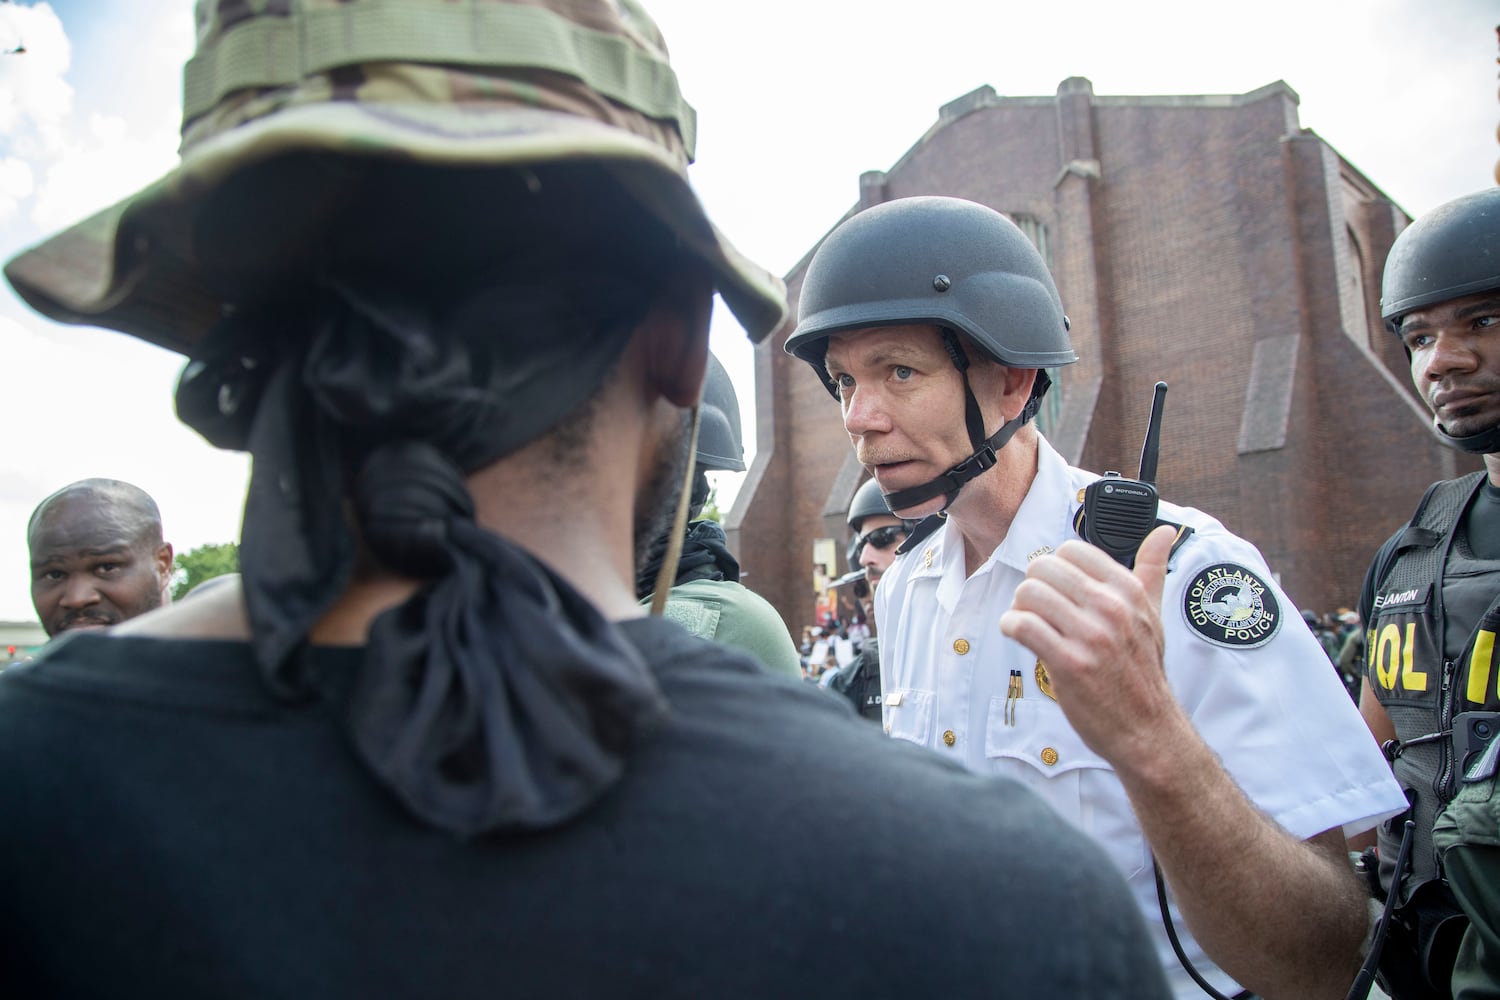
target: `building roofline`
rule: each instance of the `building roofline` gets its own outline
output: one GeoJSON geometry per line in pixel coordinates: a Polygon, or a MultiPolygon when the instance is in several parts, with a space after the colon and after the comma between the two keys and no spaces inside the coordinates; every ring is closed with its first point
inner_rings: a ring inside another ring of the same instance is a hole
{"type": "Polygon", "coordinates": [[[1101,106],[1196,107],[1238,107],[1258,102],[1282,94],[1300,106],[1300,95],[1283,80],[1277,80],[1245,93],[1238,94],[1160,95],[1098,95],[1093,92],[1091,81],[1084,77],[1070,77],[1060,84],[1056,94],[1041,96],[1001,96],[989,84],[983,85],[941,106],[939,110],[939,120],[927,131],[929,135],[936,128],[986,108],[1003,106],[1016,107],[1053,105],[1063,95],[1080,92],[1089,94],[1091,104],[1101,106]]]}
{"type": "MultiPolygon", "coordinates": [[[[1278,96],[1286,97],[1300,107],[1300,95],[1283,80],[1277,80],[1242,94],[1168,95],[1094,95],[1090,81],[1085,77],[1070,77],[1060,82],[1057,93],[1049,96],[1002,96],[986,83],[940,106],[937,120],[887,169],[875,173],[894,174],[942,129],[974,113],[991,108],[1002,107],[1014,108],[1055,106],[1061,96],[1080,92],[1088,94],[1091,106],[1116,108],[1123,107],[1226,108],[1241,107],[1278,96]]],[[[803,271],[825,237],[861,209],[857,200],[784,275],[787,279],[803,271]]],[[[1344,161],[1346,166],[1362,177],[1362,173],[1344,161]]]]}

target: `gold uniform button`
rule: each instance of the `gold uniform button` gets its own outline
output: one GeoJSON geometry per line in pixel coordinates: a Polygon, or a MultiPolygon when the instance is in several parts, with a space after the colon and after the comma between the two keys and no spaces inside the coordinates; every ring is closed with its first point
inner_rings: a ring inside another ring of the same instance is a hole
{"type": "Polygon", "coordinates": [[[1058,752],[1052,747],[1046,747],[1041,752],[1040,756],[1043,763],[1049,766],[1057,765],[1059,758],[1058,752]]]}
{"type": "Polygon", "coordinates": [[[945,745],[951,747],[955,745],[956,741],[956,735],[952,730],[948,730],[943,733],[942,739],[945,745]]]}
{"type": "Polygon", "coordinates": [[[884,727],[884,732],[889,736],[891,732],[891,727],[888,723],[884,727]]]}
{"type": "Polygon", "coordinates": [[[965,638],[958,638],[953,644],[953,649],[960,655],[966,654],[970,648],[970,644],[965,638]]]}

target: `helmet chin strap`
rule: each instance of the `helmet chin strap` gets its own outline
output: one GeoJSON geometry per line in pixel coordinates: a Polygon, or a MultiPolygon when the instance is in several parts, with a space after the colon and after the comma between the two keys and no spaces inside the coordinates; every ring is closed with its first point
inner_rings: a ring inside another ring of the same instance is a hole
{"type": "Polygon", "coordinates": [[[1443,443],[1470,454],[1484,455],[1500,452],[1500,425],[1472,435],[1459,437],[1448,434],[1441,424],[1434,420],[1434,431],[1443,443]]]}
{"type": "Polygon", "coordinates": [[[944,496],[943,511],[950,506],[963,486],[995,465],[997,461],[997,454],[1023,424],[1035,414],[1050,383],[1050,378],[1044,370],[1038,370],[1030,397],[1019,416],[1003,424],[994,435],[986,438],[980,408],[971,388],[967,374],[970,362],[952,329],[942,328],[943,343],[962,379],[965,393],[965,420],[972,450],[971,455],[942,474],[923,484],[884,495],[888,507],[894,512],[921,505],[938,496],[944,496]]]}

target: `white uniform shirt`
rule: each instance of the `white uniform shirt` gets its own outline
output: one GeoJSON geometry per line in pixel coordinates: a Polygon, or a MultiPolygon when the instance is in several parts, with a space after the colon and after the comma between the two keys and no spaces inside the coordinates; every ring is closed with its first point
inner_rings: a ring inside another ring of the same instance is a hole
{"type": "MultiPolygon", "coordinates": [[[[1072,523],[1084,487],[1098,476],[1070,466],[1042,439],[1037,475],[1003,543],[967,580],[961,538],[947,523],[895,561],[876,591],[876,620],[880,623],[885,726],[889,735],[933,748],[979,773],[1008,775],[1033,789],[1064,817],[1100,842],[1131,884],[1175,991],[1182,999],[1203,994],[1180,967],[1161,924],[1150,854],[1122,786],[1109,765],[1086,746],[1040,683],[1037,657],[998,630],[1030,560],[1077,536],[1072,523]],[[1012,671],[1019,671],[1020,698],[1009,697],[1012,671]]],[[[1318,642],[1272,579],[1258,550],[1200,511],[1163,502],[1159,517],[1195,529],[1171,560],[1162,601],[1166,670],[1171,687],[1200,733],[1250,800],[1299,840],[1340,826],[1351,836],[1406,808],[1406,799],[1318,642]]],[[[1205,977],[1226,995],[1240,989],[1207,958],[1173,907],[1174,923],[1189,958],[1205,977]]]]}

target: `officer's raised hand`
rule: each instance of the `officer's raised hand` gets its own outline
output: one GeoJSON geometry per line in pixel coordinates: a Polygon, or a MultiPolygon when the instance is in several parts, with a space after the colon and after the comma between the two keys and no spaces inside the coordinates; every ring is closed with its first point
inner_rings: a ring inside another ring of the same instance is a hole
{"type": "Polygon", "coordinates": [[[1160,609],[1164,578],[1175,531],[1165,526],[1156,528],[1140,546],[1133,570],[1126,569],[1097,547],[1077,540],[1065,542],[1055,553],[1032,560],[1011,607],[1000,619],[1001,631],[1036,653],[1045,666],[1060,706],[1086,744],[1117,767],[1142,750],[1147,741],[1160,745],[1164,726],[1192,728],[1169,688],[1163,666],[1164,640],[1160,609]]]}
{"type": "Polygon", "coordinates": [[[1094,546],[1074,540],[1031,562],[1011,608],[1000,618],[1001,631],[1036,653],[1046,666],[1057,699],[1073,728],[1115,769],[1186,924],[1223,969],[1262,997],[1342,997],[1359,958],[1349,943],[1358,939],[1364,920],[1362,894],[1347,868],[1343,834],[1337,827],[1299,841],[1246,799],[1199,734],[1171,690],[1165,670],[1161,601],[1174,531],[1160,526],[1143,541],[1131,571],[1094,546]],[[1244,879],[1244,872],[1276,873],[1277,878],[1244,879]],[[1299,922],[1284,918],[1289,913],[1317,915],[1299,922]]]}

